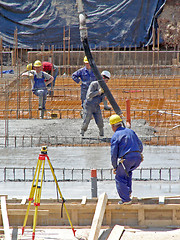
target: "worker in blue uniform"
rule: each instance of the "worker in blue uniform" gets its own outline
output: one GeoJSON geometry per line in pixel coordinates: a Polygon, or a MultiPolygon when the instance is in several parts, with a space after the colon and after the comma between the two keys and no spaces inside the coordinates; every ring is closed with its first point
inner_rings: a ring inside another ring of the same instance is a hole
{"type": "MultiPolygon", "coordinates": [[[[47,97],[47,85],[54,81],[53,80],[55,79],[49,74],[43,71],[42,70],[42,65],[41,61],[37,60],[36,60],[33,65],[33,70],[31,70],[27,72],[29,76],[32,75],[33,75],[33,78],[31,78],[32,88],[32,93],[39,97],[39,110],[41,110],[41,113],[40,118],[44,118],[44,114],[46,101],[47,97]],[[48,81],[45,81],[46,80],[48,81]]],[[[25,73],[21,74],[24,75],[28,75],[25,73]]]]}
{"type": "Polygon", "coordinates": [[[129,204],[131,203],[132,181],[132,171],[136,169],[140,164],[143,160],[142,150],[143,152],[143,146],[141,141],[133,130],[122,126],[122,120],[120,116],[115,114],[109,118],[109,122],[111,126],[114,133],[111,139],[111,161],[113,168],[113,173],[116,174],[115,179],[117,191],[121,199],[118,204],[129,204]]]}
{"type": "MultiPolygon", "coordinates": [[[[93,116],[97,125],[99,129],[99,134],[100,136],[104,136],[104,125],[101,111],[99,103],[100,104],[104,99],[105,101],[106,97],[103,90],[100,86],[99,82],[97,81],[93,81],[90,85],[87,92],[86,97],[83,104],[83,123],[81,127],[81,135],[84,136],[84,133],[87,129],[91,119],[92,119],[92,115],[93,116]]],[[[103,80],[107,83],[110,78],[110,72],[105,70],[101,73],[103,80]]]]}
{"type": "MultiPolygon", "coordinates": [[[[90,84],[92,82],[97,80],[93,72],[86,56],[84,58],[84,62],[85,66],[82,68],[76,71],[72,74],[72,78],[75,82],[79,84],[81,81],[81,98],[82,106],[83,108],[83,103],[86,98],[87,91],[90,84]]],[[[110,108],[107,104],[107,101],[104,101],[104,109],[107,110],[111,110],[111,106],[110,108]]]]}

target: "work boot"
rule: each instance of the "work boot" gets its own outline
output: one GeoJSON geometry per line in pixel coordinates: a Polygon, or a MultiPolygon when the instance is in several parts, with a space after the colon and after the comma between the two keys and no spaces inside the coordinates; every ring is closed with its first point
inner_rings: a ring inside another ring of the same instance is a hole
{"type": "Polygon", "coordinates": [[[83,110],[81,110],[80,115],[83,120],[83,110]]]}
{"type": "Polygon", "coordinates": [[[127,205],[132,204],[132,201],[124,202],[121,200],[117,203],[120,205],[127,205]]]}
{"type": "Polygon", "coordinates": [[[99,136],[104,136],[104,130],[103,129],[99,129],[99,136]]]}
{"type": "Polygon", "coordinates": [[[84,136],[84,130],[81,130],[80,134],[83,136],[84,136]]]}
{"type": "Polygon", "coordinates": [[[43,119],[44,117],[45,109],[42,109],[40,112],[40,119],[43,119]]]}

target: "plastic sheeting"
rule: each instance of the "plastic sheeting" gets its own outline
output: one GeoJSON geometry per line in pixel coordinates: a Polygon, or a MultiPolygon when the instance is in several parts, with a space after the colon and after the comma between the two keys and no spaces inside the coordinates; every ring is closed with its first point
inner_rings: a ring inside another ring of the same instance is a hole
{"type": "MultiPolygon", "coordinates": [[[[77,12],[75,0],[35,0],[28,0],[24,1],[20,0],[4,0],[0,2],[0,33],[3,39],[3,46],[13,47],[14,43],[14,32],[17,27],[18,35],[18,47],[23,48],[30,48],[37,49],[43,42],[46,49],[50,45],[54,45],[56,49],[63,47],[63,27],[66,27],[66,38],[68,35],[68,25],[71,29],[70,42],[74,49],[81,45],[79,31],[78,13],[77,12]]],[[[152,44],[152,26],[157,27],[157,18],[161,11],[166,1],[166,0],[98,0],[83,0],[84,8],[87,15],[88,39],[91,47],[114,47],[135,46],[140,47],[144,45],[152,44]]],[[[68,44],[66,40],[66,47],[68,44]]]]}

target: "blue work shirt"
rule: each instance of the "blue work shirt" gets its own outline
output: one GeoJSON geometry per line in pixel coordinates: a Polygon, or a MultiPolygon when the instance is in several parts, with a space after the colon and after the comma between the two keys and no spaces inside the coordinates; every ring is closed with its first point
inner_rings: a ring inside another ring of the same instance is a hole
{"type": "Polygon", "coordinates": [[[128,155],[129,154],[133,152],[140,152],[136,154],[138,154],[142,152],[143,150],[143,145],[141,141],[136,134],[132,129],[126,128],[120,126],[113,135],[111,139],[111,160],[113,167],[113,168],[117,168],[117,162],[118,158],[122,158],[123,156],[124,160],[128,155]]]}
{"type": "Polygon", "coordinates": [[[87,91],[89,86],[91,82],[96,80],[96,78],[92,70],[90,70],[92,69],[88,70],[85,65],[85,67],[82,68],[78,70],[72,74],[72,79],[77,83],[79,83],[81,80],[81,98],[83,104],[84,99],[85,101],[87,91]]]}

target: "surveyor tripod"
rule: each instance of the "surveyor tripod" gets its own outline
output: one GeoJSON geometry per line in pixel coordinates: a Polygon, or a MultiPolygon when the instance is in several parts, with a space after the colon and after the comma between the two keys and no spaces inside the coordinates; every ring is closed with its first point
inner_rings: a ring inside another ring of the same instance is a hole
{"type": "Polygon", "coordinates": [[[61,198],[64,208],[66,212],[67,217],[72,229],[74,235],[75,237],[75,231],[76,231],[73,226],[71,221],[66,207],[64,198],[63,197],[58,184],[57,179],[55,175],[54,170],[51,163],[49,158],[47,154],[47,147],[45,146],[44,145],[41,149],[41,154],[39,154],[39,156],[35,172],[34,176],[30,193],[29,198],[29,202],[26,213],[23,226],[22,229],[22,236],[24,233],[24,229],[26,225],[30,208],[31,204],[34,198],[35,213],[34,211],[33,227],[32,240],[34,240],[35,236],[35,230],[37,222],[38,205],[39,207],[40,205],[40,201],[42,188],[42,184],[44,175],[45,159],[47,159],[53,176],[54,180],[56,184],[57,189],[61,198]],[[40,173],[41,175],[41,179],[39,182],[40,173]],[[38,185],[39,183],[40,181],[40,185],[38,185]]]}

